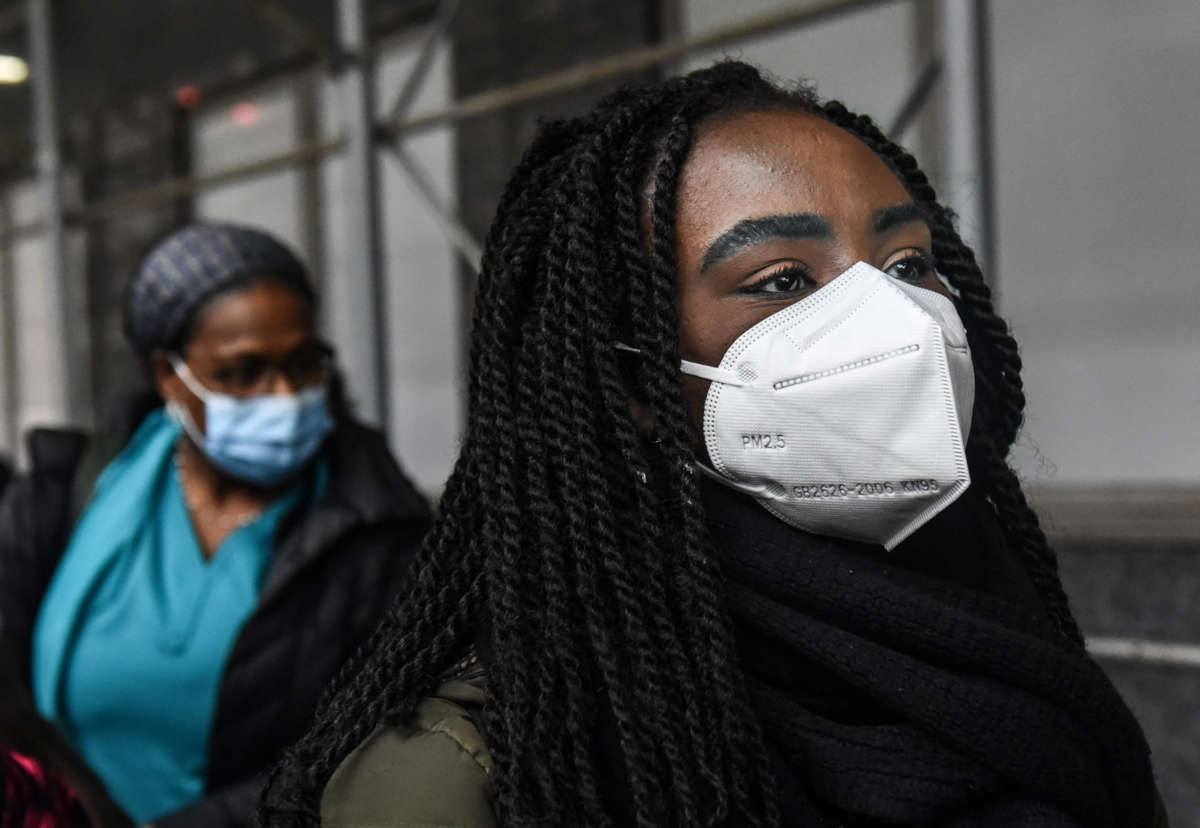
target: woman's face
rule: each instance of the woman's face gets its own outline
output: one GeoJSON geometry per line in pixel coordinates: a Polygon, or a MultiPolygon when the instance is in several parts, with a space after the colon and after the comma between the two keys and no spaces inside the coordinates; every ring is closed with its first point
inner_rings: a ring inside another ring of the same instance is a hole
{"type": "MultiPolygon", "coordinates": [[[[217,296],[202,308],[194,323],[190,337],[180,354],[195,378],[210,391],[239,397],[267,394],[289,394],[324,380],[328,351],[316,336],[312,308],[308,300],[279,281],[261,281],[239,290],[217,296]]],[[[166,399],[183,403],[200,429],[204,429],[204,404],[177,376],[165,354],[155,356],[154,369],[158,392],[166,399]]]]}
{"type": "MultiPolygon", "coordinates": [[[[859,261],[931,290],[947,292],[932,270],[930,229],[898,177],[860,140],[817,116],[793,111],[750,112],[703,126],[682,173],[677,196],[676,252],[681,357],[696,362],[716,366],[737,337],[761,320],[823,286],[859,261]]],[[[693,434],[702,434],[701,421],[709,382],[686,374],[683,379],[693,434]]]]}

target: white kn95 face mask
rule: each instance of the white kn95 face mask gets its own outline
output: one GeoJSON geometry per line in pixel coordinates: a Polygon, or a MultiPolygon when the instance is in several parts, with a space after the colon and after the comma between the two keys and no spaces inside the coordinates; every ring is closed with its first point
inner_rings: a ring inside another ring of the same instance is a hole
{"type": "Polygon", "coordinates": [[[704,439],[713,468],[702,467],[713,479],[751,495],[779,519],[809,532],[880,544],[891,550],[960,496],[970,482],[964,447],[969,430],[974,396],[974,374],[964,328],[950,299],[930,290],[905,283],[861,261],[821,288],[754,325],[732,344],[717,367],[682,361],[682,372],[712,381],[703,412],[704,439]]]}

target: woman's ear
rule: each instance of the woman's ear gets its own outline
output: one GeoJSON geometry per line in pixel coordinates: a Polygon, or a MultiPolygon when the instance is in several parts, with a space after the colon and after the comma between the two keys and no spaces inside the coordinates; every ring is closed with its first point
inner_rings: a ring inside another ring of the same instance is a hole
{"type": "Polygon", "coordinates": [[[631,417],[639,431],[644,435],[651,435],[655,425],[654,418],[639,386],[638,376],[641,368],[640,362],[644,358],[640,350],[625,343],[619,338],[614,346],[618,359],[618,367],[622,381],[628,393],[631,417]]]}
{"type": "Polygon", "coordinates": [[[655,422],[654,417],[647,406],[643,404],[634,398],[630,398],[629,402],[632,419],[640,432],[644,435],[650,436],[654,430],[655,422]]]}
{"type": "Polygon", "coordinates": [[[182,400],[183,396],[182,382],[176,373],[165,351],[157,350],[150,357],[150,374],[155,390],[165,401],[182,400]]]}

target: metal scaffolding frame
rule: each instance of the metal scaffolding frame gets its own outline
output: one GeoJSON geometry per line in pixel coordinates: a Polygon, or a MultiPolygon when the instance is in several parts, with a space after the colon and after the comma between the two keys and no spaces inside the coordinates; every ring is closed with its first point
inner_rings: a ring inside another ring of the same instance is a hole
{"type": "MultiPolygon", "coordinates": [[[[672,62],[693,53],[716,49],[756,37],[809,27],[846,15],[876,7],[915,2],[911,0],[820,0],[798,3],[795,7],[749,18],[693,35],[668,39],[656,44],[577,64],[563,70],[470,96],[437,110],[409,116],[407,112],[427,72],[429,59],[446,35],[460,0],[440,0],[435,17],[422,47],[422,55],[392,107],[390,117],[374,125],[380,147],[389,151],[408,136],[439,127],[448,126],[600,82],[624,77],[672,62]]],[[[307,163],[347,148],[345,135],[300,144],[288,150],[204,175],[172,179],[89,204],[76,214],[67,216],[68,221],[90,222],[110,219],[133,210],[151,209],[169,201],[188,198],[201,191],[235,181],[307,163]]],[[[42,222],[0,229],[0,240],[43,232],[42,222]]],[[[933,88],[923,75],[915,87],[923,100],[933,88]]],[[[297,32],[299,23],[288,27],[297,32]]]]}
{"type": "MultiPolygon", "coordinates": [[[[615,55],[576,64],[567,69],[467,97],[436,111],[407,115],[428,70],[428,63],[447,31],[461,0],[441,0],[417,61],[388,118],[374,125],[379,147],[392,152],[406,137],[441,126],[448,126],[600,82],[616,79],[669,63],[690,54],[719,48],[756,37],[809,27],[842,16],[880,6],[910,3],[914,0],[821,0],[750,18],[685,37],[677,37],[615,55]]],[[[172,179],[85,205],[82,210],[66,217],[69,222],[85,222],[108,220],[134,210],[153,208],[167,202],[191,197],[199,192],[231,182],[304,164],[347,148],[346,135],[299,144],[291,149],[204,175],[172,179]]],[[[919,76],[910,95],[893,121],[893,131],[902,131],[916,115],[941,78],[946,58],[938,57],[919,76]]],[[[42,221],[0,230],[0,240],[43,232],[42,221]]],[[[946,48],[970,49],[969,41],[953,39],[946,48]]],[[[943,3],[981,3],[985,0],[938,0],[943,3]]],[[[277,4],[268,4],[275,15],[283,14],[277,4]]],[[[967,107],[968,118],[979,108],[967,107]]],[[[320,42],[310,35],[305,42],[320,42]]],[[[318,55],[328,50],[317,47],[318,55]]],[[[294,22],[289,28],[299,30],[294,22]]]]}

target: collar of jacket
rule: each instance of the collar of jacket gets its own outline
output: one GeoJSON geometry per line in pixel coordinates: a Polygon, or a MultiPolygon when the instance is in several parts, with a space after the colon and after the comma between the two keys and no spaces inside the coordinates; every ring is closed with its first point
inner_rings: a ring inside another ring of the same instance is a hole
{"type": "Polygon", "coordinates": [[[36,474],[70,479],[74,475],[82,459],[89,440],[84,432],[72,429],[34,428],[26,435],[26,445],[32,472],[36,474]]]}
{"type": "Polygon", "coordinates": [[[335,552],[339,541],[347,535],[364,527],[390,526],[402,534],[405,529],[423,531],[432,518],[429,505],[404,474],[392,455],[381,432],[352,421],[342,421],[331,435],[322,453],[329,470],[328,486],[324,494],[312,508],[299,511],[280,526],[276,554],[267,574],[260,599],[260,606],[267,603],[301,572],[327,554],[335,552]]]}

